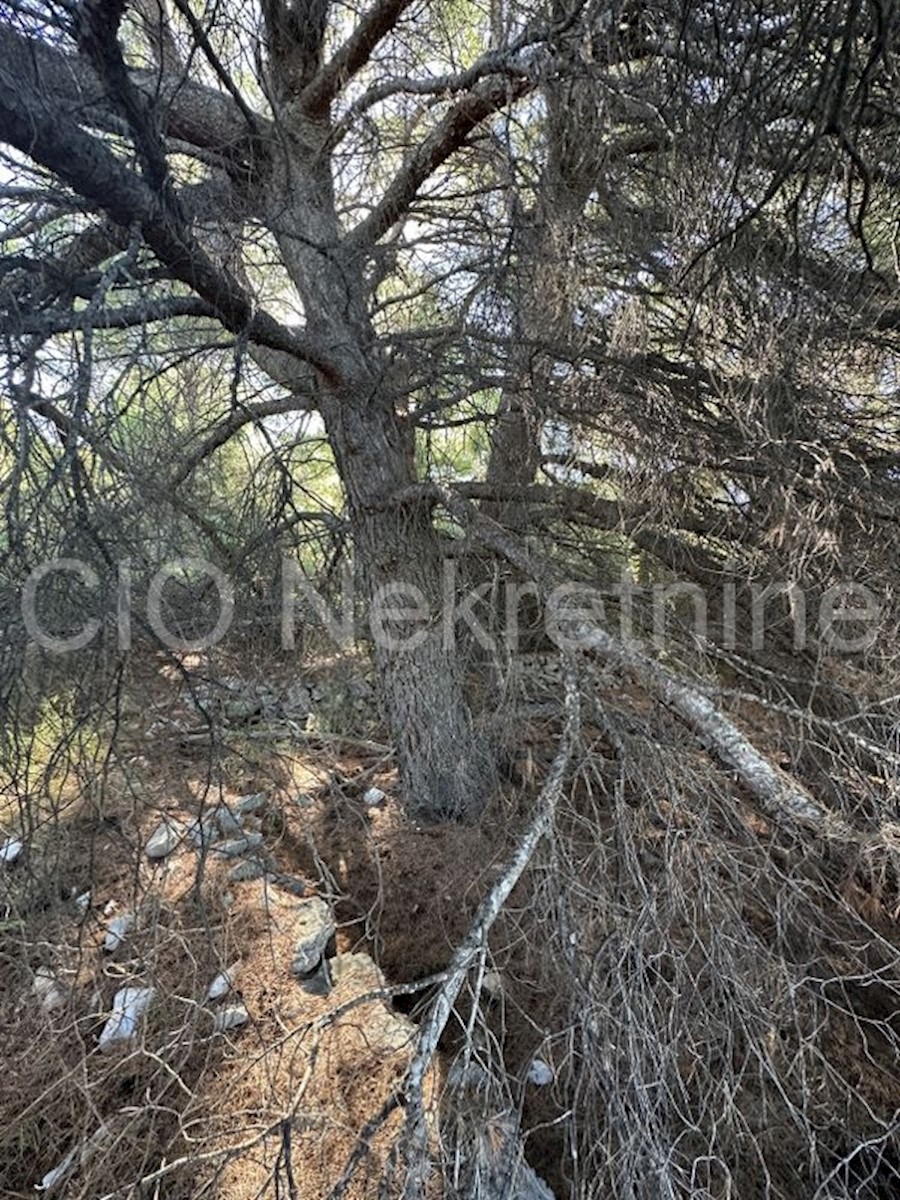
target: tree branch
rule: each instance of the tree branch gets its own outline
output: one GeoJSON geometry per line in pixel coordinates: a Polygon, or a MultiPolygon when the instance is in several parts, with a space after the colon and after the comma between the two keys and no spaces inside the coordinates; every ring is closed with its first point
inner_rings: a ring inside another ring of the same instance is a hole
{"type": "Polygon", "coordinates": [[[535,81],[523,73],[514,78],[503,78],[486,83],[457,101],[433,130],[414,151],[398,173],[373,211],[351,231],[346,242],[351,249],[364,249],[376,243],[409,208],[422,184],[463,144],[473,130],[486,118],[506,105],[523,96],[535,86],[535,81]]]}
{"type": "Polygon", "coordinates": [[[542,838],[551,832],[556,809],[580,729],[579,695],[574,668],[569,662],[565,681],[565,723],[556,754],[538,798],[536,815],[497,880],[482,901],[465,937],[454,953],[442,984],[419,1030],[415,1054],[408,1070],[404,1087],[407,1113],[404,1142],[408,1170],[402,1200],[421,1200],[425,1193],[425,1169],[427,1162],[427,1133],[424,1109],[424,1082],[441,1037],[469,971],[485,946],[488,933],[531,860],[542,838]]]}
{"type": "MultiPolygon", "coordinates": [[[[0,77],[27,95],[39,96],[46,109],[78,114],[79,121],[106,131],[122,132],[122,120],[111,108],[106,87],[92,66],[83,57],[67,54],[35,37],[24,36],[4,22],[0,22],[0,77]]],[[[137,70],[129,73],[134,86],[157,107],[163,133],[201,150],[214,151],[241,173],[249,172],[253,159],[253,139],[233,101],[225,95],[177,75],[160,76],[157,70],[137,70]]],[[[267,132],[270,124],[259,117],[260,132],[267,132]]]]}
{"type": "Polygon", "coordinates": [[[151,188],[157,193],[162,204],[175,214],[180,212],[173,188],[164,146],[157,125],[156,114],[147,99],[134,84],[125,65],[118,39],[118,32],[125,9],[125,0],[81,0],[77,23],[80,48],[94,64],[105,83],[114,102],[124,113],[145,179],[151,188]]]}
{"type": "Polygon", "coordinates": [[[379,0],[366,12],[348,39],[335,52],[304,90],[301,96],[301,103],[306,112],[314,116],[323,115],[339,90],[366,64],[377,45],[394,26],[412,0],[379,0]]]}
{"type": "Polygon", "coordinates": [[[3,321],[3,333],[16,335],[36,335],[43,338],[87,328],[102,329],[125,329],[178,317],[215,318],[217,314],[212,306],[198,297],[190,296],[144,301],[114,309],[104,309],[94,312],[87,310],[48,310],[10,315],[3,321]]]}
{"type": "Polygon", "coordinates": [[[237,408],[211,430],[201,444],[178,469],[169,480],[169,487],[176,489],[196,470],[197,466],[227,442],[248,424],[261,420],[268,416],[308,410],[311,404],[304,402],[303,398],[293,395],[292,396],[237,408]]]}
{"type": "Polygon", "coordinates": [[[149,246],[175,277],[207,301],[225,328],[309,363],[332,385],[340,382],[339,370],[315,340],[287,328],[263,312],[255,312],[252,300],[228,271],[217,269],[203,250],[172,222],[171,214],[162,211],[153,190],[123,165],[98,138],[90,136],[60,110],[48,106],[45,100],[13,85],[6,73],[0,73],[0,126],[5,140],[64,180],[73,189],[105,210],[116,224],[128,227],[139,225],[149,246]]]}
{"type": "MultiPolygon", "coordinates": [[[[131,478],[134,474],[130,466],[108,443],[108,439],[96,436],[91,429],[62,411],[52,400],[31,393],[16,396],[24,410],[32,412],[51,422],[65,440],[74,436],[83,440],[96,455],[97,459],[126,477],[131,478]]],[[[207,538],[218,554],[227,562],[229,550],[215,526],[206,516],[181,496],[176,494],[166,486],[148,478],[141,481],[150,494],[170,504],[175,510],[183,513],[207,538]]]]}
{"type": "Polygon", "coordinates": [[[0,289],[0,301],[5,309],[17,312],[39,312],[58,297],[76,287],[79,280],[90,274],[106,260],[127,244],[127,233],[108,221],[104,220],[81,230],[70,238],[58,253],[44,256],[35,264],[37,270],[9,272],[11,277],[4,277],[0,289]]]}
{"type": "Polygon", "coordinates": [[[249,107],[239,89],[216,53],[203,26],[190,7],[186,0],[175,0],[176,6],[188,24],[197,43],[212,68],[243,114],[249,129],[255,133],[259,133],[263,123],[262,118],[249,107]]]}
{"type": "Polygon", "coordinates": [[[155,62],[163,74],[172,74],[183,71],[184,64],[174,37],[166,7],[165,0],[131,0],[132,7],[138,12],[155,62]]]}
{"type": "MultiPolygon", "coordinates": [[[[511,502],[557,509],[563,518],[577,514],[587,517],[593,527],[605,530],[619,530],[631,536],[637,535],[652,513],[650,506],[642,504],[624,505],[618,501],[596,496],[587,491],[561,484],[533,484],[466,481],[449,485],[454,495],[467,500],[511,502]]],[[[426,482],[395,493],[393,503],[401,504],[417,500],[441,501],[445,491],[440,485],[426,482]]],[[[685,512],[674,523],[683,531],[697,534],[724,533],[721,524],[713,525],[708,519],[685,512]]]]}

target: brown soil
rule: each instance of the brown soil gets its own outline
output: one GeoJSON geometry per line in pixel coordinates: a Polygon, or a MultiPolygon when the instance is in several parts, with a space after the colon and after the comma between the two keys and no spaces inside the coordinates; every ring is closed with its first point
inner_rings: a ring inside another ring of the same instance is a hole
{"type": "MultiPolygon", "coordinates": [[[[127,681],[121,726],[103,788],[75,795],[34,840],[26,860],[4,875],[0,962],[0,1196],[24,1198],[72,1148],[108,1126],[106,1139],[55,1194],[86,1200],[119,1193],[123,1180],[149,1179],[140,1195],[231,1200],[278,1196],[325,1200],[358,1147],[360,1134],[402,1084],[412,1042],[382,1037],[386,1002],[351,1003],[376,977],[350,971],[327,997],[308,995],[291,974],[292,929],[265,905],[266,885],[227,879],[234,863],[181,848],[160,866],[149,863],[142,848],[163,814],[186,821],[220,802],[263,790],[271,800],[260,826],[276,868],[335,906],[338,955],[366,953],[379,965],[388,986],[415,984],[443,970],[523,827],[555,746],[557,727],[552,720],[521,732],[516,781],[494,798],[478,827],[413,827],[394,801],[395,780],[373,725],[358,742],[334,736],[274,740],[241,733],[210,743],[183,741],[177,730],[145,736],[160,715],[186,718],[171,666],[160,663],[127,681]],[[140,980],[158,990],[140,1042],[107,1057],[96,1052],[96,1038],[117,988],[140,980]],[[235,992],[251,1015],[246,1027],[213,1038],[210,1015],[197,1004],[216,971],[240,961],[235,992]],[[30,982],[38,966],[52,966],[73,991],[67,1006],[49,1016],[37,1011],[30,982]],[[141,908],[135,930],[113,956],[101,951],[106,908],[141,908]],[[372,784],[389,794],[385,807],[368,809],[361,797],[372,784]],[[91,911],[80,919],[71,899],[92,884],[91,911]]],[[[547,855],[542,853],[516,889],[492,934],[487,967],[500,982],[477,996],[484,1061],[505,1104],[519,1111],[528,1160],[562,1200],[574,1193],[568,1114],[580,1048],[572,1038],[572,981],[553,930],[559,897],[547,884],[547,855]],[[537,1053],[555,1073],[551,1088],[527,1086],[524,1074],[537,1053]]],[[[624,729],[655,724],[637,776],[621,792],[647,878],[666,867],[672,838],[709,840],[709,871],[720,870],[714,839],[728,840],[735,864],[774,835],[678,726],[663,724],[638,692],[622,688],[614,701],[624,729]],[[705,795],[728,796],[742,835],[707,817],[705,795]],[[674,764],[694,781],[694,791],[669,784],[674,764]]],[[[615,739],[589,723],[582,734],[591,765],[575,773],[558,833],[573,889],[585,880],[578,937],[585,964],[598,960],[609,940],[605,908],[619,883],[610,853],[617,836],[611,800],[620,770],[615,739]]],[[[896,993],[869,988],[852,997],[821,1026],[821,1053],[875,1113],[896,1109],[896,993]]],[[[887,942],[897,938],[895,905],[852,866],[836,862],[833,883],[849,914],[860,912],[887,942]]],[[[345,1194],[375,1200],[403,1119],[397,1108],[373,1135],[345,1194]]],[[[788,938],[764,902],[748,903],[741,919],[760,945],[801,962],[807,943],[802,927],[788,938]]],[[[476,998],[464,992],[428,1085],[435,1112],[476,998]]],[[[754,1135],[789,1181],[785,1195],[804,1196],[799,1168],[778,1134],[759,1126],[754,1135]]],[[[692,930],[672,924],[670,955],[682,941],[686,962],[717,919],[707,911],[692,930]]],[[[434,992],[429,984],[396,998],[392,1011],[415,1022],[434,992]]],[[[774,1032],[773,1062],[800,1054],[789,1029],[774,1032]]],[[[783,753],[771,714],[757,714],[774,758],[783,753]]],[[[678,1069],[689,1092],[698,1065],[687,1056],[678,1069]]],[[[831,915],[852,939],[852,920],[836,907],[831,915]]],[[[415,1030],[398,1014],[390,1028],[415,1030]]],[[[751,1089],[747,1086],[748,1125],[753,1126],[751,1089]]],[[[589,1116],[599,1137],[602,1112],[589,1116]]],[[[665,954],[654,969],[666,981],[665,954]]]]}

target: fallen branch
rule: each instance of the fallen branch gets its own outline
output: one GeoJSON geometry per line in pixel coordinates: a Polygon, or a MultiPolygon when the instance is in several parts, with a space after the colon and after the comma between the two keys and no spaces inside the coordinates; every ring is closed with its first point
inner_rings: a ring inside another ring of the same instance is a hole
{"type": "Polygon", "coordinates": [[[579,698],[574,668],[570,665],[566,675],[565,705],[566,721],[558,749],[538,799],[537,813],[500,876],[483,900],[465,937],[453,956],[444,981],[420,1027],[415,1054],[407,1073],[405,1082],[406,1120],[402,1143],[407,1169],[402,1200],[424,1200],[427,1166],[427,1133],[424,1098],[424,1082],[441,1037],[469,971],[485,946],[487,935],[509,896],[526,869],[540,841],[552,828],[557,805],[580,727],[579,698]]]}
{"type": "MultiPolygon", "coordinates": [[[[597,652],[622,671],[632,674],[643,687],[694,731],[709,752],[733,772],[772,820],[793,822],[814,830],[818,835],[839,837],[857,843],[877,843],[885,840],[881,833],[862,835],[815,798],[804,786],[772,764],[749,740],[722,710],[697,686],[679,678],[634,644],[622,642],[597,624],[573,617],[564,634],[570,646],[597,652]]],[[[474,538],[532,578],[546,602],[560,582],[547,566],[534,560],[520,541],[453,490],[436,487],[442,507],[474,538]]]]}
{"type": "Polygon", "coordinates": [[[846,719],[839,719],[823,717],[794,705],[773,701],[764,696],[733,688],[717,688],[716,693],[722,696],[752,704],[769,711],[786,716],[802,724],[821,729],[851,743],[861,751],[875,758],[883,760],[896,766],[900,761],[900,754],[849,728],[846,723],[846,719]]]}
{"type": "Polygon", "coordinates": [[[372,1139],[380,1130],[394,1111],[403,1104],[403,1094],[399,1091],[393,1091],[380,1108],[365,1124],[361,1130],[353,1150],[340,1177],[328,1196],[328,1200],[342,1200],[359,1165],[370,1152],[372,1139]]]}

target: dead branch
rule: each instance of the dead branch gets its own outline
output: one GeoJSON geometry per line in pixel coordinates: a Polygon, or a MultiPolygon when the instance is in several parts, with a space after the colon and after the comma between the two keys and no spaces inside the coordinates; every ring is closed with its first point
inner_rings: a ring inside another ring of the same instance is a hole
{"type": "MultiPolygon", "coordinates": [[[[584,650],[594,650],[620,669],[633,675],[653,696],[682,719],[694,731],[709,751],[735,774],[773,820],[787,820],[813,829],[821,835],[843,838],[852,842],[869,841],[869,837],[854,830],[817,800],[803,785],[774,766],[699,687],[677,677],[636,646],[622,643],[606,630],[583,621],[573,621],[565,633],[568,641],[584,650]]],[[[557,582],[547,565],[535,561],[514,537],[450,489],[440,490],[442,506],[476,539],[533,578],[547,600],[557,582]]]]}
{"type": "Polygon", "coordinates": [[[570,661],[567,669],[565,699],[566,720],[558,749],[538,799],[536,814],[499,878],[481,903],[467,934],[453,955],[446,978],[420,1028],[415,1055],[407,1073],[404,1090],[407,1115],[401,1142],[407,1169],[403,1200],[420,1200],[424,1197],[427,1168],[427,1132],[424,1097],[424,1083],[440,1039],[468,973],[485,946],[488,933],[512,891],[526,869],[541,839],[552,829],[556,808],[580,728],[579,696],[574,666],[570,661]]]}

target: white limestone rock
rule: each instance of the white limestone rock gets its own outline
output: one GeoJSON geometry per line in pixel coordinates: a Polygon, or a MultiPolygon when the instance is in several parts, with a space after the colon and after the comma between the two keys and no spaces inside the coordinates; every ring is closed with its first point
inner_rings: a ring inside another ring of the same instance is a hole
{"type": "Polygon", "coordinates": [[[550,1066],[543,1060],[539,1058],[534,1058],[529,1066],[526,1077],[529,1082],[539,1087],[545,1087],[552,1083],[554,1079],[554,1073],[550,1066]]]}
{"type": "Polygon", "coordinates": [[[213,1033],[221,1033],[242,1027],[250,1021],[250,1015],[243,1002],[223,1008],[214,1015],[213,1033]]]}
{"type": "Polygon", "coordinates": [[[56,976],[52,969],[46,966],[39,966],[36,971],[32,986],[33,991],[43,1012],[49,1015],[65,1007],[69,996],[69,989],[56,976]]]}
{"type": "Polygon", "coordinates": [[[258,848],[263,843],[263,834],[258,832],[249,832],[242,836],[230,839],[222,842],[215,847],[216,852],[224,857],[240,857],[258,848]]]}
{"type": "Polygon", "coordinates": [[[297,905],[295,916],[295,929],[297,936],[292,963],[292,972],[301,978],[310,976],[317,971],[336,930],[334,915],[329,905],[319,897],[313,897],[297,905]]]}
{"type": "Polygon", "coordinates": [[[129,910],[110,920],[107,926],[103,946],[104,951],[108,953],[114,953],[122,944],[135,925],[137,915],[129,910]]]}
{"type": "Polygon", "coordinates": [[[156,994],[156,990],[151,987],[134,987],[130,986],[121,989],[115,994],[112,1012],[100,1034],[99,1048],[102,1053],[109,1053],[118,1043],[130,1041],[135,1035],[140,1021],[156,994]]]}
{"type": "Polygon", "coordinates": [[[24,848],[24,844],[21,839],[14,837],[7,837],[0,845],[0,861],[8,867],[13,865],[20,857],[24,848]]]}
{"type": "Polygon", "coordinates": [[[160,860],[165,858],[173,852],[186,834],[184,827],[180,822],[164,819],[156,829],[147,842],[145,849],[147,856],[152,860],[160,860]]]}
{"type": "Polygon", "coordinates": [[[380,808],[384,807],[387,801],[387,795],[382,789],[372,786],[367,789],[363,796],[363,803],[369,808],[380,808]]]}
{"type": "Polygon", "coordinates": [[[225,970],[218,973],[208,987],[205,998],[208,1001],[214,1001],[226,996],[234,986],[240,966],[240,959],[225,970]]]}

